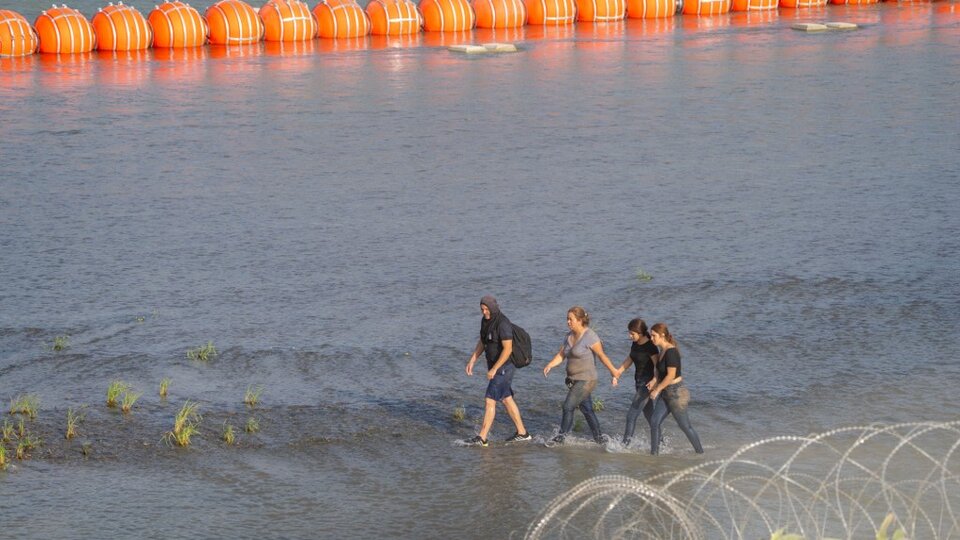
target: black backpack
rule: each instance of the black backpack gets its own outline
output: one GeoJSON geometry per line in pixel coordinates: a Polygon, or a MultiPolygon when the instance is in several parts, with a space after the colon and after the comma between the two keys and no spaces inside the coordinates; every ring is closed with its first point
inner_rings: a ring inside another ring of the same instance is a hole
{"type": "Polygon", "coordinates": [[[510,360],[517,368],[522,368],[528,366],[531,362],[533,358],[531,340],[529,334],[522,328],[515,324],[512,324],[513,330],[513,348],[511,353],[510,360]]]}

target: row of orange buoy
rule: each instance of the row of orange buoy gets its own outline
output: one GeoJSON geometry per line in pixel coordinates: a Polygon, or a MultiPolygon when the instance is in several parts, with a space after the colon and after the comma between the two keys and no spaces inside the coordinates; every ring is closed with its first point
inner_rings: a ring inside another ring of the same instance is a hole
{"type": "Polygon", "coordinates": [[[180,48],[201,46],[205,44],[239,45],[268,41],[291,42],[322,38],[349,38],[369,35],[403,35],[426,31],[462,31],[474,28],[514,28],[526,25],[565,25],[580,21],[614,21],[630,18],[667,18],[679,13],[703,15],[721,14],[731,11],[769,10],[781,7],[819,7],[831,2],[836,4],[875,3],[880,0],[471,0],[421,0],[418,6],[411,0],[371,0],[365,10],[354,0],[322,0],[311,10],[301,0],[270,0],[258,10],[241,0],[221,0],[210,6],[203,15],[184,2],[173,0],[157,6],[146,19],[136,8],[120,3],[102,7],[89,21],[77,10],[63,5],[43,11],[31,26],[24,16],[9,10],[0,10],[0,56],[22,56],[36,53],[81,53],[93,50],[126,51],[150,48],[180,48]]]}

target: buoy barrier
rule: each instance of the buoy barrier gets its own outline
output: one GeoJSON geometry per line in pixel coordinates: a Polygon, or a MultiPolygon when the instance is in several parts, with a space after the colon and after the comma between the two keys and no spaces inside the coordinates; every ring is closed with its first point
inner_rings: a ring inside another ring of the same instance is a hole
{"type": "Polygon", "coordinates": [[[731,0],[684,0],[683,14],[692,15],[712,15],[728,13],[731,8],[731,0]]]}
{"type": "Polygon", "coordinates": [[[626,13],[626,7],[625,0],[576,0],[577,8],[577,18],[579,21],[592,22],[606,22],[624,20],[626,13]]]}
{"type": "MultiPolygon", "coordinates": [[[[630,18],[641,19],[669,18],[674,16],[678,11],[677,0],[627,0],[626,5],[627,16],[630,18]]],[[[678,6],[681,11],[682,6],[678,6]]]]}
{"type": "Polygon", "coordinates": [[[97,49],[103,51],[129,51],[146,49],[150,47],[153,41],[151,28],[140,12],[131,6],[125,5],[120,1],[116,6],[112,2],[107,6],[100,8],[91,20],[97,39],[97,49]]]}
{"type": "Polygon", "coordinates": [[[473,0],[473,8],[476,18],[476,28],[518,28],[527,24],[527,15],[526,6],[522,0],[473,0]]]}
{"type": "Polygon", "coordinates": [[[842,5],[858,5],[875,4],[879,2],[879,0],[830,0],[831,4],[842,5]]]}
{"type": "Polygon", "coordinates": [[[0,57],[16,57],[32,55],[37,51],[39,44],[39,38],[36,32],[25,17],[18,13],[10,10],[0,10],[0,57]]]}
{"type": "Polygon", "coordinates": [[[411,0],[372,0],[367,6],[366,10],[372,24],[371,33],[375,35],[384,35],[393,36],[414,34],[420,32],[422,25],[422,19],[416,5],[411,0]]]}
{"type": "Polygon", "coordinates": [[[806,8],[823,7],[827,4],[827,0],[780,0],[779,7],[794,8],[806,8]]]}
{"type": "Polygon", "coordinates": [[[209,29],[208,37],[211,44],[230,45],[237,45],[258,43],[263,37],[264,27],[255,10],[248,4],[240,0],[221,0],[206,9],[205,15],[209,29]]]}
{"type": "Polygon", "coordinates": [[[89,21],[78,11],[65,5],[58,7],[54,6],[50,9],[43,11],[37,18],[34,24],[40,42],[39,53],[59,53],[66,54],[83,53],[92,51],[96,44],[96,38],[93,27],[89,21]]]}
{"type": "Polygon", "coordinates": [[[769,10],[777,9],[779,5],[779,0],[732,0],[731,11],[746,11],[769,10]]]}
{"type": "Polygon", "coordinates": [[[533,25],[558,26],[569,25],[575,22],[577,14],[577,5],[575,0],[525,0],[528,14],[528,24],[533,25]]]}
{"type": "Polygon", "coordinates": [[[325,38],[354,38],[368,35],[371,31],[371,23],[367,12],[363,10],[355,0],[321,0],[312,10],[318,22],[318,36],[325,38]]]}
{"type": "Polygon", "coordinates": [[[207,40],[208,29],[207,22],[196,9],[180,1],[170,1],[157,6],[149,15],[148,19],[153,31],[154,37],[153,47],[158,48],[186,48],[203,46],[207,40]]]}
{"type": "Polygon", "coordinates": [[[305,3],[299,0],[270,0],[264,6],[260,8],[259,15],[264,27],[264,40],[274,42],[291,42],[312,40],[317,37],[318,29],[317,20],[305,3]]]}
{"type": "Polygon", "coordinates": [[[423,30],[428,31],[451,32],[469,30],[475,26],[476,17],[472,7],[466,0],[421,0],[419,7],[423,20],[423,30]]]}

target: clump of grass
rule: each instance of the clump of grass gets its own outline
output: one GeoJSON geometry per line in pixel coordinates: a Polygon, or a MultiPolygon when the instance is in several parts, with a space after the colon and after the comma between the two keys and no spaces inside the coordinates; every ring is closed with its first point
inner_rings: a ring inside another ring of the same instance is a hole
{"type": "Polygon", "coordinates": [[[206,361],[218,354],[211,340],[207,344],[195,349],[189,349],[187,352],[187,358],[193,360],[206,361]]]}
{"type": "Polygon", "coordinates": [[[133,393],[132,388],[124,392],[121,403],[121,411],[125,414],[129,414],[131,411],[133,406],[140,397],[141,397],[142,393],[134,392],[133,393]]]}
{"type": "Polygon", "coordinates": [[[169,442],[171,440],[179,446],[184,447],[189,445],[192,436],[199,433],[199,426],[202,419],[199,413],[199,404],[194,402],[186,401],[175,417],[173,430],[165,434],[165,439],[169,442]]]}
{"type": "Polygon", "coordinates": [[[16,456],[19,461],[30,457],[28,452],[43,444],[41,439],[32,437],[26,434],[25,436],[21,437],[16,448],[16,456]]]}
{"type": "Polygon", "coordinates": [[[40,401],[37,395],[33,394],[22,394],[11,400],[10,410],[10,414],[22,414],[27,416],[32,419],[35,418],[39,409],[40,401]]]}
{"type": "Polygon", "coordinates": [[[53,350],[58,352],[67,349],[69,346],[69,337],[65,335],[63,336],[56,336],[53,343],[52,348],[53,350]]]}
{"type": "Polygon", "coordinates": [[[10,442],[13,438],[15,431],[15,426],[5,419],[2,428],[2,442],[10,442]]]}
{"type": "Polygon", "coordinates": [[[636,274],[637,279],[642,282],[653,280],[653,276],[645,272],[642,268],[638,268],[636,274]]]}
{"type": "Polygon", "coordinates": [[[598,412],[603,411],[605,407],[602,399],[596,396],[593,400],[592,405],[593,411],[598,412]]]}
{"type": "Polygon", "coordinates": [[[88,442],[84,442],[81,446],[81,451],[82,455],[87,456],[92,452],[92,444],[88,442]]]}
{"type": "Polygon", "coordinates": [[[168,388],[171,382],[170,378],[163,378],[160,383],[159,390],[159,396],[162,398],[166,398],[168,394],[168,388]]]}
{"type": "Polygon", "coordinates": [[[128,384],[122,381],[116,380],[111,382],[107,389],[106,398],[106,405],[111,408],[116,407],[118,402],[122,397],[130,388],[128,384]]]}
{"type": "Polygon", "coordinates": [[[143,316],[137,316],[136,318],[136,322],[141,323],[142,323],[145,321],[145,317],[143,316]]]}
{"type": "Polygon", "coordinates": [[[261,386],[253,387],[252,385],[247,387],[244,398],[244,403],[250,407],[255,407],[259,403],[261,395],[263,391],[263,387],[261,386]]]}
{"type": "Polygon", "coordinates": [[[5,470],[8,465],[6,451],[6,447],[2,444],[0,444],[0,471],[5,470]]]}
{"type": "Polygon", "coordinates": [[[27,433],[24,422],[24,419],[21,417],[19,420],[17,428],[17,435],[19,439],[23,439],[27,433]]]}
{"type": "Polygon", "coordinates": [[[464,421],[466,417],[466,412],[465,407],[459,406],[454,408],[452,416],[453,420],[460,422],[464,421]]]}
{"type": "Polygon", "coordinates": [[[66,420],[66,426],[65,437],[68,441],[77,435],[77,427],[84,419],[84,415],[82,411],[75,411],[71,408],[68,408],[66,420]]]}
{"type": "Polygon", "coordinates": [[[230,423],[225,423],[222,434],[222,438],[225,443],[232,446],[235,442],[235,436],[234,427],[230,423]]]}
{"type": "Polygon", "coordinates": [[[250,417],[245,424],[244,429],[247,433],[255,433],[260,431],[260,424],[258,419],[254,417],[250,417]]]}

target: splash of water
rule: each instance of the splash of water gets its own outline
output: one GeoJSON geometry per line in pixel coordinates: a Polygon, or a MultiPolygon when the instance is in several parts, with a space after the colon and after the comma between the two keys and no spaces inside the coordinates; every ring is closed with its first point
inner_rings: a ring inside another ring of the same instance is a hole
{"type": "Polygon", "coordinates": [[[862,538],[886,536],[885,516],[894,515],[893,530],[902,530],[908,538],[942,539],[960,536],[960,521],[955,509],[960,509],[960,464],[955,457],[960,441],[960,421],[848,427],[806,436],[788,436],[765,439],[742,447],[726,460],[708,462],[677,472],[663,473],[640,480],[623,476],[600,476],[581,483],[552,501],[529,526],[525,538],[627,538],[742,539],[775,538],[786,532],[809,538],[862,538]]]}

